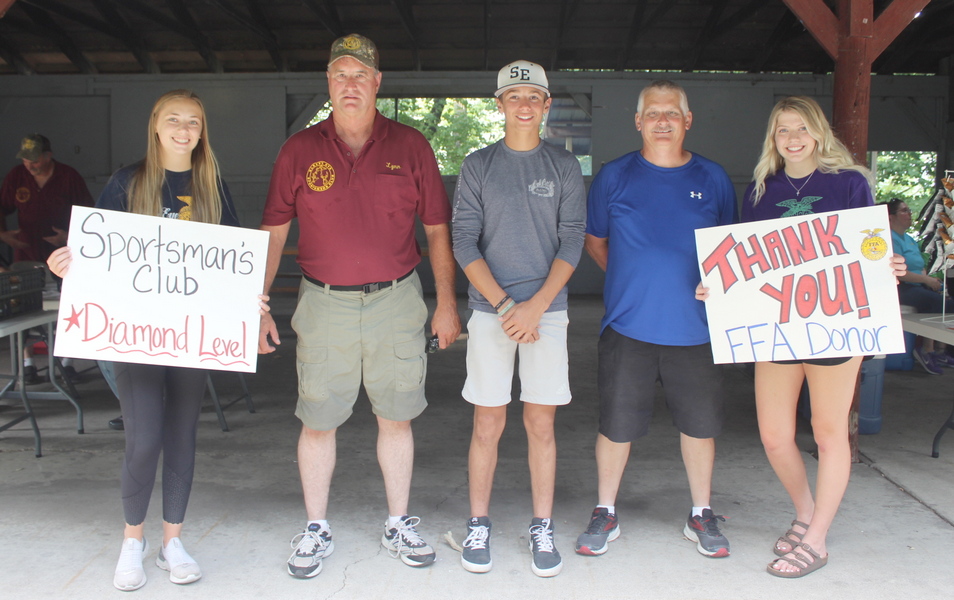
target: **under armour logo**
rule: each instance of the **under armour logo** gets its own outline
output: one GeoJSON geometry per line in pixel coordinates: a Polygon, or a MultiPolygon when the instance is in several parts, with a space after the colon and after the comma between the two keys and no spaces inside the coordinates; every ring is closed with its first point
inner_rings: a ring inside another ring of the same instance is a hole
{"type": "Polygon", "coordinates": [[[690,197],[696,199],[702,199],[702,192],[698,192],[690,191],[690,197]]]}

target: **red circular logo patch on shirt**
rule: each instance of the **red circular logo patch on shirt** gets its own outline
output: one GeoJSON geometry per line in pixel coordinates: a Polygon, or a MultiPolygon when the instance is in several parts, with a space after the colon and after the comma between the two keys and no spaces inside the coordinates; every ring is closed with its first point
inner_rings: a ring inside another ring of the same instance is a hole
{"type": "Polygon", "coordinates": [[[16,189],[15,197],[17,202],[24,203],[28,202],[31,198],[31,193],[29,188],[24,187],[20,187],[16,189]]]}
{"type": "Polygon", "coordinates": [[[317,192],[321,192],[330,188],[333,184],[335,180],[335,169],[328,163],[323,161],[319,161],[312,164],[309,168],[306,174],[306,181],[309,188],[317,192]]]}

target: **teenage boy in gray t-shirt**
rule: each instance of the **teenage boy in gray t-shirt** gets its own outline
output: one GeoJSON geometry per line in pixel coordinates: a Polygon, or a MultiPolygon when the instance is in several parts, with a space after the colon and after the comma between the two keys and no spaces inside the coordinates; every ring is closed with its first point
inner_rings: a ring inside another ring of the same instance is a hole
{"type": "Polygon", "coordinates": [[[585,196],[580,165],[570,152],[540,140],[540,127],[551,103],[546,75],[541,66],[521,59],[502,68],[498,75],[497,106],[505,116],[505,138],[468,156],[463,163],[455,197],[453,239],[455,257],[469,280],[469,305],[474,311],[468,323],[467,376],[462,396],[475,407],[474,427],[469,454],[469,481],[471,512],[461,560],[465,570],[481,573],[491,570],[489,507],[499,441],[505,425],[516,351],[520,356],[521,397],[529,447],[533,516],[529,531],[532,571],[543,578],[558,575],[563,565],[553,539],[552,511],[556,464],[554,421],[556,407],[570,402],[567,361],[567,283],[581,257],[585,227],[585,196]]]}

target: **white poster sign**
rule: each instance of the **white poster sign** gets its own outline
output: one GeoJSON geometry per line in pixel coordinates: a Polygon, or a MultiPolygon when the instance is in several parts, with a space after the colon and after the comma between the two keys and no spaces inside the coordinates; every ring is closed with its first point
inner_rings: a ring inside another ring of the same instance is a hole
{"type": "Polygon", "coordinates": [[[63,282],[55,342],[56,356],[245,372],[256,371],[260,315],[257,296],[262,292],[269,234],[260,231],[73,206],[69,235],[72,263],[63,282]]]}
{"type": "Polygon", "coordinates": [[[895,277],[888,261],[892,253],[886,206],[877,206],[702,229],[695,232],[703,284],[711,291],[706,308],[715,363],[737,363],[899,353],[905,351],[895,277]]]}

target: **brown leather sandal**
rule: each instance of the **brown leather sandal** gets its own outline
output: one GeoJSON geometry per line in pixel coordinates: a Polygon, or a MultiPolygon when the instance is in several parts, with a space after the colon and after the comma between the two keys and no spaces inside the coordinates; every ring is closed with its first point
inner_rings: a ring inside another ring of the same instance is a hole
{"type": "Polygon", "coordinates": [[[799,578],[809,574],[821,568],[827,564],[828,556],[823,558],[809,546],[803,543],[799,543],[789,554],[792,556],[783,556],[772,561],[766,568],[769,574],[782,578],[799,578]],[[782,561],[797,568],[797,571],[781,571],[773,567],[782,561]],[[813,559],[811,564],[802,559],[809,557],[813,559]]]}
{"type": "Polygon", "coordinates": [[[784,534],[778,538],[773,548],[773,553],[777,556],[781,557],[790,552],[802,541],[804,534],[796,532],[793,528],[797,526],[801,527],[807,531],[810,525],[794,519],[791,524],[792,527],[784,534]],[[781,542],[791,547],[791,550],[782,550],[778,547],[781,542]]]}

